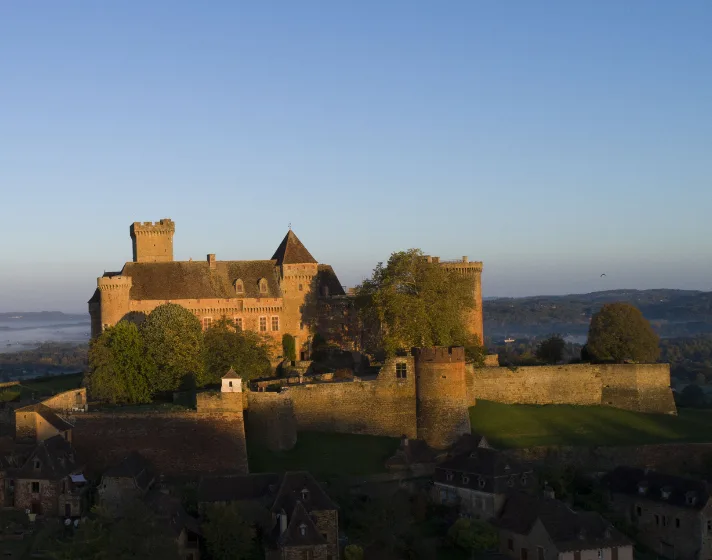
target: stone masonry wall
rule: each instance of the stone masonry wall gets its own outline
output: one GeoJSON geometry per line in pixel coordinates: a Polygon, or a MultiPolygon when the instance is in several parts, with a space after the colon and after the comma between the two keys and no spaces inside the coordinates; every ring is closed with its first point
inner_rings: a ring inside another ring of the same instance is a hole
{"type": "Polygon", "coordinates": [[[272,450],[287,450],[293,448],[297,441],[297,430],[293,404],[289,395],[285,393],[261,392],[247,392],[248,407],[246,413],[246,422],[247,432],[252,441],[253,439],[272,450]]]}
{"type": "Polygon", "coordinates": [[[248,472],[244,425],[242,412],[223,412],[216,406],[214,411],[198,412],[193,411],[162,413],[155,412],[137,413],[115,413],[101,412],[76,414],[70,419],[74,423],[73,444],[79,456],[87,465],[91,471],[98,472],[120,461],[132,451],[138,451],[151,462],[157,473],[168,475],[191,475],[206,473],[248,472]]]}
{"type": "Polygon", "coordinates": [[[569,364],[556,366],[538,366],[513,368],[501,367],[474,368],[468,365],[468,401],[473,404],[477,398],[510,404],[549,404],[604,405],[636,411],[675,414],[676,410],[670,386],[670,372],[668,364],[569,364]]]}
{"type": "Polygon", "coordinates": [[[42,404],[58,412],[63,412],[78,407],[84,407],[87,403],[87,391],[85,387],[63,392],[42,401],[42,404]]]}
{"type": "Polygon", "coordinates": [[[351,381],[310,384],[290,387],[284,390],[292,399],[298,430],[334,432],[379,435],[398,437],[405,435],[410,438],[417,438],[415,386],[415,372],[413,358],[409,356],[396,358],[387,362],[381,369],[377,379],[365,381],[351,381]],[[406,377],[401,379],[396,378],[396,366],[398,362],[406,364],[406,377]]]}

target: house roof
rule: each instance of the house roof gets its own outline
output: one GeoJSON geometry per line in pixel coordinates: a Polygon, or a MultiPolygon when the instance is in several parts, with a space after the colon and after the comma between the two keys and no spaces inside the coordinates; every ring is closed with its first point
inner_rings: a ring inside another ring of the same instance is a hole
{"type": "Polygon", "coordinates": [[[240,377],[235,371],[234,368],[231,367],[227,373],[223,376],[222,375],[222,379],[241,379],[241,375],[240,377]]]}
{"type": "Polygon", "coordinates": [[[468,433],[466,434],[462,434],[449,450],[450,455],[454,457],[471,451],[479,447],[490,448],[489,443],[483,435],[475,433],[468,433]]]}
{"type": "Polygon", "coordinates": [[[17,478],[21,479],[25,478],[49,480],[56,480],[64,477],[79,470],[74,451],[70,443],[60,435],[56,435],[37,444],[17,474],[17,478]],[[35,460],[39,460],[39,468],[35,468],[35,460]]]}
{"type": "Polygon", "coordinates": [[[134,480],[137,487],[144,491],[148,489],[155,478],[152,473],[148,462],[139,452],[133,451],[118,464],[106,470],[103,477],[112,478],[130,478],[134,480]]]}
{"type": "Polygon", "coordinates": [[[500,516],[496,523],[502,529],[522,535],[528,535],[538,520],[541,523],[559,552],[571,551],[629,545],[633,543],[598,514],[593,512],[578,512],[571,509],[561,501],[543,496],[535,496],[519,492],[510,495],[507,500],[500,516]]]}
{"type": "Polygon", "coordinates": [[[334,296],[345,295],[344,289],[339,280],[331,265],[318,264],[318,266],[317,279],[316,277],[319,294],[323,294],[323,288],[327,286],[329,295],[334,296]]]}
{"type": "Polygon", "coordinates": [[[135,300],[160,300],[233,298],[237,297],[252,298],[264,297],[277,298],[282,296],[275,268],[275,260],[257,260],[253,261],[217,261],[212,269],[206,261],[181,261],[154,263],[126,263],[121,274],[132,278],[130,297],[135,300]],[[260,293],[259,288],[259,279],[267,279],[268,293],[260,293]],[[237,294],[234,285],[236,280],[243,280],[244,294],[237,294]]]}
{"type": "Polygon", "coordinates": [[[470,474],[494,476],[507,476],[513,474],[530,471],[532,469],[527,468],[496,450],[490,448],[480,447],[476,447],[465,452],[459,454],[439,465],[439,469],[454,471],[470,474]]]}
{"type": "Polygon", "coordinates": [[[711,495],[705,482],[651,471],[628,467],[618,467],[605,476],[603,480],[611,492],[621,494],[634,495],[638,498],[667,503],[675,506],[698,510],[704,508],[711,495]],[[646,493],[640,494],[640,488],[643,484],[646,493]],[[695,498],[691,500],[687,498],[695,498]]]}
{"type": "Polygon", "coordinates": [[[280,244],[272,257],[279,265],[286,264],[298,264],[309,263],[316,264],[317,262],[298,238],[291,229],[290,229],[280,244]]]}
{"type": "MultiPolygon", "coordinates": [[[[323,545],[327,542],[317,529],[306,509],[301,501],[297,501],[289,519],[289,523],[285,532],[280,535],[277,541],[280,546],[285,547],[323,545]]],[[[279,525],[276,526],[277,530],[279,530],[279,525]]]]}
{"type": "Polygon", "coordinates": [[[405,467],[416,464],[431,463],[435,461],[436,452],[429,447],[425,441],[417,439],[413,439],[403,438],[399,447],[394,454],[386,462],[386,467],[396,468],[401,467],[405,467]]]}
{"type": "Polygon", "coordinates": [[[284,474],[272,508],[273,512],[277,513],[283,509],[287,512],[292,511],[297,502],[301,502],[308,511],[319,510],[333,510],[338,508],[309,472],[303,471],[289,472],[284,474]]]}
{"type": "Polygon", "coordinates": [[[73,425],[60,417],[52,409],[41,403],[39,403],[16,409],[16,412],[34,412],[36,413],[52,426],[59,431],[64,431],[72,429],[73,425]]]}
{"type": "Polygon", "coordinates": [[[171,519],[171,526],[177,536],[184,530],[185,530],[197,535],[202,536],[202,532],[199,520],[188,514],[182,506],[179,506],[171,519]]]}

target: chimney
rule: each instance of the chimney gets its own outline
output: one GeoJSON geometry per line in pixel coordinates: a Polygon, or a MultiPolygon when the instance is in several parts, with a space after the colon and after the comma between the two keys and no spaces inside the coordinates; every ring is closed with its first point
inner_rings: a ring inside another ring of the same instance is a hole
{"type": "Polygon", "coordinates": [[[216,267],[216,263],[215,254],[207,254],[207,259],[209,266],[210,269],[215,269],[216,267]]]}
{"type": "Polygon", "coordinates": [[[432,262],[435,264],[439,264],[440,260],[440,257],[435,256],[433,257],[432,258],[432,262]]]}
{"type": "Polygon", "coordinates": [[[283,509],[282,511],[279,515],[280,527],[280,535],[286,532],[288,523],[287,522],[287,517],[286,513],[283,509]]]}
{"type": "Polygon", "coordinates": [[[469,261],[469,260],[468,256],[463,256],[462,258],[462,262],[464,263],[468,263],[469,261]]]}

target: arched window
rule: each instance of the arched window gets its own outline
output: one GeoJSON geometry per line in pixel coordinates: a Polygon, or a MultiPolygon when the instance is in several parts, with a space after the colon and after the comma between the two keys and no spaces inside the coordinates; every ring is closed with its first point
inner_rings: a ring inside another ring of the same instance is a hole
{"type": "Polygon", "coordinates": [[[260,294],[265,294],[268,292],[268,288],[267,281],[265,278],[263,278],[259,280],[259,290],[260,294]]]}
{"type": "Polygon", "coordinates": [[[234,284],[236,294],[244,294],[244,284],[242,280],[241,279],[237,279],[234,284]]]}

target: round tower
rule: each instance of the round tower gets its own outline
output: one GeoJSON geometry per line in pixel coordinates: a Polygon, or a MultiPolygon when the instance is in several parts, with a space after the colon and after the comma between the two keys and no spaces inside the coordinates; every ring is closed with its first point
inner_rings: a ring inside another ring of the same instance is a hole
{"type": "Polygon", "coordinates": [[[130,276],[125,276],[118,275],[114,276],[98,277],[97,284],[100,295],[99,307],[100,309],[100,327],[102,331],[109,326],[113,326],[125,317],[130,311],[130,292],[132,285],[132,280],[130,276]]]}
{"type": "Polygon", "coordinates": [[[435,347],[431,348],[417,348],[412,351],[415,359],[417,411],[417,437],[435,449],[442,449],[452,445],[462,434],[471,433],[465,369],[465,355],[463,347],[435,347]]]}

